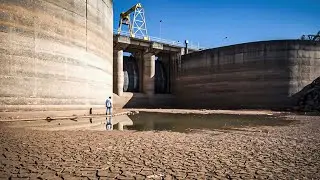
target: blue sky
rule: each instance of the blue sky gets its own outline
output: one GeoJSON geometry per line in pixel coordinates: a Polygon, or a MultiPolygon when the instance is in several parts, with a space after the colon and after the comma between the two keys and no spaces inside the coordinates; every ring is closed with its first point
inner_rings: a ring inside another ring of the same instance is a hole
{"type": "Polygon", "coordinates": [[[217,47],[232,44],[255,41],[279,39],[295,39],[299,38],[304,34],[314,34],[320,31],[320,0],[114,0],[114,28],[118,28],[119,14],[123,11],[125,11],[135,4],[139,2],[144,6],[147,25],[149,35],[159,37],[160,29],[160,20],[162,20],[161,27],[161,37],[166,39],[183,41],[186,39],[195,44],[200,43],[200,46],[209,47],[217,47]]]}

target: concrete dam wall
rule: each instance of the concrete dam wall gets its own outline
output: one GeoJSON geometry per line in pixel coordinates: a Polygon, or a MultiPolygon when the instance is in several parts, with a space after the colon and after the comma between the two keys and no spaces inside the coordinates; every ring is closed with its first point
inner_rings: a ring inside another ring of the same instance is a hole
{"type": "Polygon", "coordinates": [[[280,109],[295,106],[298,100],[292,96],[300,91],[307,85],[320,76],[320,43],[316,42],[295,40],[277,40],[275,41],[255,42],[229,46],[201,51],[182,56],[182,59],[178,69],[178,76],[175,81],[175,88],[174,93],[177,99],[177,107],[186,108],[230,108],[234,109],[243,108],[271,108],[280,109]]]}
{"type": "Polygon", "coordinates": [[[93,107],[103,107],[106,98],[112,95],[113,55],[113,19],[112,0],[19,0],[4,0],[0,2],[1,15],[0,24],[0,59],[1,63],[0,74],[0,110],[3,111],[36,109],[41,110],[74,108],[79,109],[93,107]]]}
{"type": "Polygon", "coordinates": [[[123,75],[120,75],[121,79],[120,80],[124,83],[120,85],[117,82],[117,76],[114,76],[114,87],[119,85],[119,88],[121,88],[121,95],[115,94],[113,95],[114,99],[114,108],[118,109],[125,108],[170,108],[172,104],[173,97],[170,93],[170,79],[167,77],[170,77],[170,69],[172,61],[170,61],[169,57],[164,57],[164,55],[157,60],[154,60],[153,69],[154,67],[154,75],[152,78],[152,90],[149,95],[144,91],[143,74],[143,70],[146,69],[144,66],[143,60],[133,56],[122,56],[123,60],[122,61],[123,66],[121,70],[122,70],[123,75]]]}

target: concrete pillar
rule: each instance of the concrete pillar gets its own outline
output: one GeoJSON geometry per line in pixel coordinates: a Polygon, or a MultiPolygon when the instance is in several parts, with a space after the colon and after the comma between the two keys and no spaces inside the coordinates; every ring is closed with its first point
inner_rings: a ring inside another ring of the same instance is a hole
{"type": "Polygon", "coordinates": [[[123,50],[114,50],[113,56],[114,64],[113,62],[114,69],[113,67],[114,73],[113,79],[114,81],[114,86],[113,84],[114,89],[114,93],[120,96],[123,94],[124,79],[123,66],[123,50]]]}
{"type": "Polygon", "coordinates": [[[154,95],[155,77],[155,58],[156,58],[154,54],[149,53],[144,55],[143,56],[143,92],[147,94],[148,96],[152,96],[154,95]]]}

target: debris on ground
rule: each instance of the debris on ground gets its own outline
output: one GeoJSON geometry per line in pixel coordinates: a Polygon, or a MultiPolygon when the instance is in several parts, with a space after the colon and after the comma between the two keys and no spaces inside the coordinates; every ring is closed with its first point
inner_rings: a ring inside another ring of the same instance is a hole
{"type": "Polygon", "coordinates": [[[309,112],[310,111],[316,111],[320,112],[320,77],[317,78],[317,79],[313,81],[310,85],[306,86],[302,91],[300,91],[301,96],[298,101],[298,107],[296,108],[297,110],[309,112]]]}

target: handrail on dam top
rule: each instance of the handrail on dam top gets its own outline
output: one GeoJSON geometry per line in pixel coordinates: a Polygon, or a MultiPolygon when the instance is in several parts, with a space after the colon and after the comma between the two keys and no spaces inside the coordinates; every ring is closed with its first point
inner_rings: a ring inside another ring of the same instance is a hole
{"type": "MultiPolygon", "coordinates": [[[[149,41],[159,42],[160,43],[167,44],[172,46],[185,47],[184,43],[183,43],[179,41],[170,40],[156,37],[150,36],[149,37],[149,41]]],[[[195,45],[191,43],[189,45],[188,43],[188,48],[196,50],[201,50],[205,49],[204,47],[200,47],[198,43],[198,45],[195,45]]],[[[121,31],[119,35],[126,36],[130,37],[130,33],[125,31],[121,31]]],[[[145,37],[137,35],[136,34],[135,38],[144,40],[145,38],[145,37]]],[[[118,30],[116,29],[115,28],[113,32],[116,36],[118,34],[118,30]]]]}

